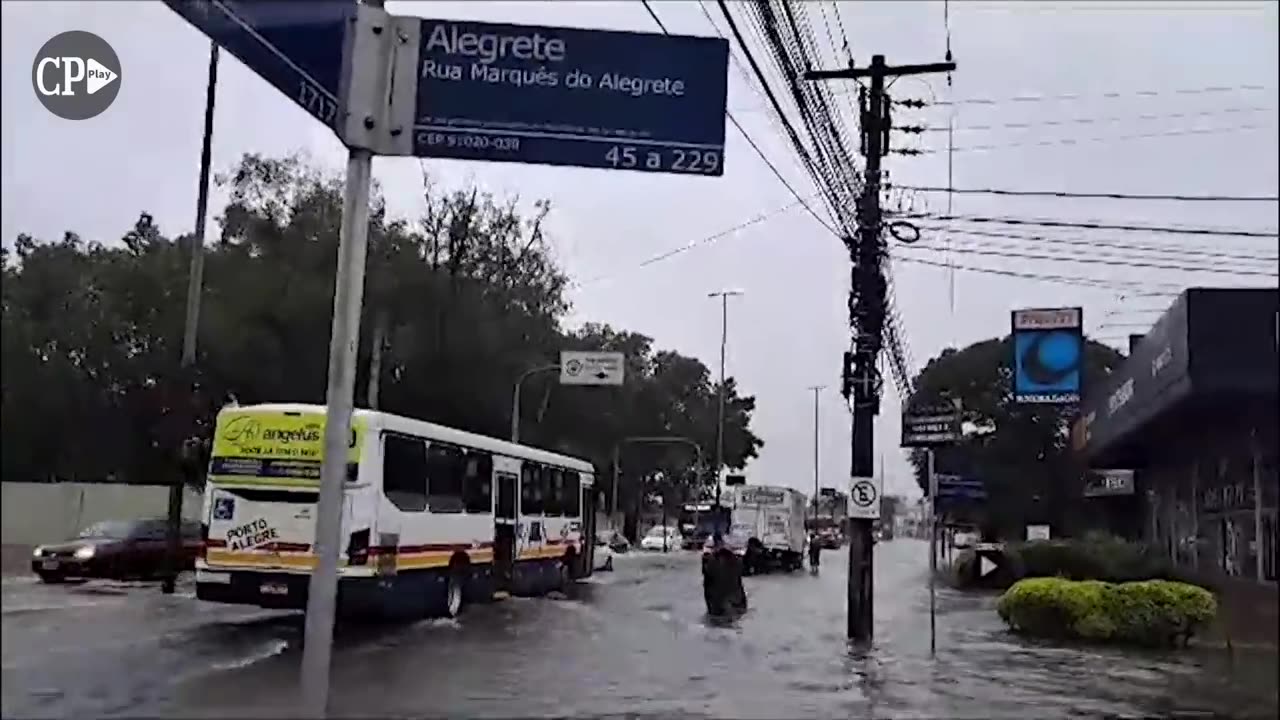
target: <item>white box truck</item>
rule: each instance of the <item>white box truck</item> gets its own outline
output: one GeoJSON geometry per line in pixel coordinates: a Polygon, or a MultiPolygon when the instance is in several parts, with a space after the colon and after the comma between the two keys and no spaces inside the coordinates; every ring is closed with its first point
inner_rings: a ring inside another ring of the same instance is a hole
{"type": "Polygon", "coordinates": [[[802,568],[807,539],[805,524],[807,498],[803,493],[788,487],[754,485],[741,485],[726,489],[721,503],[730,507],[730,531],[725,544],[743,556],[744,573],[751,574],[776,570],[792,571],[802,568]]]}

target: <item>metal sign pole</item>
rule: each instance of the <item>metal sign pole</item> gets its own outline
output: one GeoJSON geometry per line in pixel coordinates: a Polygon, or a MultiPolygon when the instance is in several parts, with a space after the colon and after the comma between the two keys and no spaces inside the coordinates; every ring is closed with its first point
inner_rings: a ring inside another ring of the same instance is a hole
{"type": "Polygon", "coordinates": [[[927,463],[927,477],[930,501],[929,520],[930,536],[929,589],[930,624],[930,650],[931,656],[936,655],[936,585],[937,563],[937,499],[938,486],[934,463],[935,463],[934,450],[931,448],[926,451],[927,463]]]}
{"type": "Polygon", "coordinates": [[[349,451],[361,309],[365,274],[372,156],[370,151],[352,148],[347,166],[339,247],[326,394],[326,419],[316,524],[316,552],[319,561],[310,581],[306,612],[301,677],[303,711],[306,717],[324,718],[328,705],[330,664],[336,605],[343,501],[349,451]]]}

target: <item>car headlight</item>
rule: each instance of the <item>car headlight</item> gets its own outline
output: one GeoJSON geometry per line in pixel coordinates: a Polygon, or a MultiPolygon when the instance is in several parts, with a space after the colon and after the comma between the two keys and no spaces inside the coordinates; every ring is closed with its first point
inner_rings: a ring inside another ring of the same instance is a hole
{"type": "Polygon", "coordinates": [[[41,546],[36,546],[33,551],[33,557],[42,557],[45,549],[41,546]]]}
{"type": "Polygon", "coordinates": [[[81,560],[87,560],[91,558],[95,555],[95,548],[91,546],[85,546],[77,549],[74,554],[75,558],[81,560]]]}

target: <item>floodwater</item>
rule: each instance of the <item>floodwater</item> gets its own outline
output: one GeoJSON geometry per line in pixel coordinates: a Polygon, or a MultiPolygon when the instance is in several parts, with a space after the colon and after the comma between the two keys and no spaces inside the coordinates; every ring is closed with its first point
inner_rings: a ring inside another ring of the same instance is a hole
{"type": "MultiPolygon", "coordinates": [[[[938,655],[930,657],[926,544],[903,538],[876,546],[876,641],[867,650],[850,649],[844,638],[844,552],[825,552],[822,572],[747,578],[751,611],[730,626],[708,621],[703,606],[696,553],[620,555],[615,572],[598,574],[564,599],[516,599],[468,608],[458,621],[432,620],[399,627],[342,627],[336,637],[330,699],[334,715],[373,717],[546,717],[761,718],[794,717],[994,718],[1227,714],[1239,717],[1276,717],[1276,658],[1229,658],[1223,651],[1148,652],[1048,645],[1009,636],[994,611],[995,596],[938,591],[938,655]]],[[[152,584],[92,583],[80,586],[44,586],[24,578],[6,578],[3,588],[3,712],[6,717],[262,717],[295,715],[302,622],[298,615],[199,603],[187,592],[165,597],[152,584]]]]}

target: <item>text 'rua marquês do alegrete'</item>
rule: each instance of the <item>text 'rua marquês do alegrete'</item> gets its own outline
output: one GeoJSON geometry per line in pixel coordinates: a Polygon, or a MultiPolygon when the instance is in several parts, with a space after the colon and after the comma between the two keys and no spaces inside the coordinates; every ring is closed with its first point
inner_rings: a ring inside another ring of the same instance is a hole
{"type": "Polygon", "coordinates": [[[564,39],[543,35],[539,30],[521,34],[483,33],[471,32],[453,24],[437,23],[423,40],[425,54],[443,54],[458,61],[448,62],[435,58],[423,59],[420,77],[427,79],[461,82],[466,81],[508,85],[520,87],[570,88],[616,92],[636,97],[648,95],[653,96],[684,97],[687,89],[684,80],[673,78],[646,78],[607,72],[597,77],[579,70],[563,68],[569,53],[564,39]],[[544,64],[536,69],[494,67],[496,63],[507,59],[544,64]]]}

